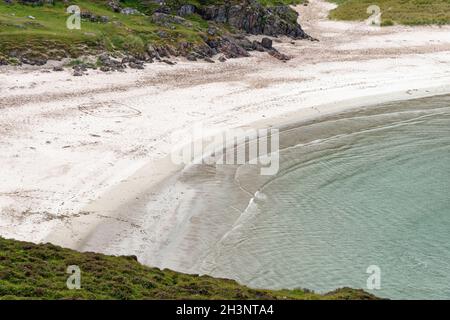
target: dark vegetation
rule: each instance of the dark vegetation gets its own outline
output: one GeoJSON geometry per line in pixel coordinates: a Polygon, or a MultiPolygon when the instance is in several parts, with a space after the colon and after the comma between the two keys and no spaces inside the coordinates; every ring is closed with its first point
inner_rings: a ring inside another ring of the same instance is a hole
{"type": "Polygon", "coordinates": [[[168,270],[162,270],[141,265],[134,257],[110,256],[94,253],[82,253],[49,244],[36,244],[0,238],[0,299],[7,299],[377,299],[372,295],[361,290],[345,288],[323,295],[316,294],[310,291],[301,289],[293,290],[257,290],[243,286],[232,280],[218,279],[207,276],[188,275],[168,270]],[[81,289],[69,290],[65,284],[69,276],[66,272],[69,265],[77,265],[81,270],[81,289]]]}

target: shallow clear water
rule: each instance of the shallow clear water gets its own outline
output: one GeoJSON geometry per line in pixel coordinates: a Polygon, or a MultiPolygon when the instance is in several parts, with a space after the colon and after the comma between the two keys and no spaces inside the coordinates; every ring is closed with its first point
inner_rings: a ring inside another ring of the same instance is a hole
{"type": "Polygon", "coordinates": [[[450,298],[450,97],[436,97],[431,99],[404,102],[382,106],[375,111],[367,109],[287,131],[282,141],[286,148],[281,152],[282,170],[268,181],[261,181],[252,168],[240,167],[231,175],[235,184],[255,195],[239,214],[233,216],[231,225],[220,236],[214,237],[214,216],[224,220],[234,197],[231,186],[219,182],[218,175],[204,176],[197,188],[202,191],[196,207],[199,213],[195,227],[189,233],[203,239],[201,261],[190,270],[231,278],[254,287],[277,288],[307,288],[322,292],[345,286],[366,289],[367,269],[370,265],[377,265],[381,270],[381,289],[372,292],[380,296],[392,298],[450,298]]]}

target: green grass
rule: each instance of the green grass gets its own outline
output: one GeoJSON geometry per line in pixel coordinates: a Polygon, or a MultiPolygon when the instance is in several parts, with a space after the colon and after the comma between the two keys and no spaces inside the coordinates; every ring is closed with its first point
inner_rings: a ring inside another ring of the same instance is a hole
{"type": "Polygon", "coordinates": [[[267,6],[286,5],[296,5],[305,3],[309,0],[260,0],[259,2],[264,5],[267,6]]]}
{"type": "MultiPolygon", "coordinates": [[[[81,25],[81,30],[71,30],[66,27],[66,22],[69,16],[66,12],[67,5],[61,0],[54,0],[54,4],[47,4],[40,6],[23,5],[16,1],[11,6],[0,0],[0,64],[5,61],[14,64],[14,59],[19,57],[43,61],[50,59],[60,59],[66,57],[76,58],[82,55],[95,55],[100,52],[125,52],[141,56],[145,51],[148,44],[155,46],[169,46],[175,49],[182,47],[184,53],[194,47],[204,45],[205,38],[218,38],[223,32],[233,32],[232,28],[226,24],[218,26],[218,35],[210,36],[207,32],[211,22],[205,20],[197,14],[185,17],[186,22],[181,23],[171,22],[160,25],[151,21],[150,16],[159,5],[153,1],[133,0],[121,0],[121,7],[133,7],[146,15],[126,15],[114,12],[107,6],[108,0],[73,0],[70,4],[78,5],[82,12],[89,12],[97,16],[108,16],[108,23],[93,22],[83,19],[81,25]],[[31,15],[36,19],[29,19],[31,15]]],[[[226,0],[165,0],[166,5],[171,9],[173,14],[184,4],[191,4],[199,8],[207,5],[224,3],[226,0]]],[[[286,5],[303,3],[308,0],[257,0],[265,6],[286,5]]],[[[285,18],[294,23],[297,17],[293,12],[289,12],[285,18]]],[[[242,0],[231,0],[240,4],[242,0]]]]}
{"type": "Polygon", "coordinates": [[[213,278],[208,276],[189,275],[167,270],[162,270],[141,265],[132,257],[120,257],[110,256],[94,253],[82,253],[48,244],[36,244],[0,238],[0,299],[375,299],[375,297],[363,291],[346,288],[337,290],[327,295],[321,295],[300,289],[296,290],[282,290],[276,291],[251,289],[231,280],[213,278]],[[65,284],[69,275],[66,271],[69,265],[77,265],[81,270],[81,290],[69,290],[65,284]]]}
{"type": "Polygon", "coordinates": [[[382,25],[402,24],[407,25],[450,24],[450,0],[330,0],[330,2],[335,2],[340,6],[331,12],[330,18],[338,20],[362,20],[366,19],[371,15],[366,12],[369,5],[378,5],[382,13],[382,25]]]}
{"type": "MultiPolygon", "coordinates": [[[[177,47],[182,43],[188,42],[193,46],[202,44],[210,24],[196,14],[186,17],[187,23],[169,23],[162,26],[152,22],[149,17],[159,5],[151,1],[133,0],[121,0],[121,6],[136,8],[146,15],[125,15],[113,12],[107,5],[107,0],[76,0],[69,2],[80,7],[82,12],[88,11],[98,16],[105,16],[109,19],[108,23],[91,22],[83,19],[81,25],[81,30],[71,30],[66,27],[66,21],[69,16],[66,12],[67,5],[61,0],[56,0],[54,5],[33,6],[20,4],[16,1],[11,5],[7,5],[4,1],[0,0],[0,60],[7,60],[18,55],[25,56],[54,58],[69,57],[75,58],[83,54],[94,54],[104,51],[114,52],[115,51],[144,53],[147,44],[177,47]],[[30,20],[29,15],[36,18],[30,20]],[[161,31],[166,35],[161,37],[161,31]]],[[[199,8],[206,5],[221,3],[225,0],[167,0],[166,4],[175,11],[183,4],[192,4],[199,8]]],[[[300,3],[307,0],[259,0],[262,4],[268,6],[300,3]]],[[[228,27],[224,24],[223,31],[228,31],[228,27]]]]}
{"type": "MultiPolygon", "coordinates": [[[[81,30],[71,30],[65,27],[68,15],[65,11],[67,7],[60,1],[54,5],[36,6],[36,7],[17,4],[7,5],[1,0],[0,5],[0,52],[7,53],[14,51],[30,50],[35,53],[48,54],[49,49],[66,51],[70,56],[76,57],[82,53],[87,54],[101,50],[116,51],[126,50],[128,45],[152,43],[156,44],[161,43],[175,46],[180,42],[201,43],[201,32],[207,26],[194,17],[191,22],[191,26],[176,24],[165,26],[160,26],[150,22],[148,17],[140,15],[129,16],[113,12],[107,8],[104,1],[82,1],[71,1],[71,4],[79,5],[82,11],[88,11],[100,16],[106,16],[110,19],[110,23],[98,23],[82,20],[81,30]],[[168,36],[162,40],[158,35],[157,31],[164,31],[168,36]],[[33,16],[34,20],[27,18],[33,16]]],[[[144,51],[144,45],[139,45],[134,49],[144,51]]],[[[132,5],[134,1],[129,0],[127,4],[132,5]]]]}

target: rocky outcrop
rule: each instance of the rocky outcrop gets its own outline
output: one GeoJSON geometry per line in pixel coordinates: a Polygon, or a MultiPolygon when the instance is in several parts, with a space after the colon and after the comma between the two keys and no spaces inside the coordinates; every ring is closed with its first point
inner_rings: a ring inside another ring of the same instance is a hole
{"type": "Polygon", "coordinates": [[[118,0],[109,0],[107,4],[110,9],[115,12],[120,12],[121,10],[120,1],[118,0]]]}
{"type": "Polygon", "coordinates": [[[196,11],[196,7],[192,5],[188,4],[181,6],[178,11],[178,15],[181,16],[187,16],[195,13],[196,11]]]}
{"type": "Polygon", "coordinates": [[[199,14],[206,20],[211,20],[220,23],[227,23],[233,27],[251,34],[262,34],[270,36],[274,36],[285,35],[297,39],[301,39],[310,38],[302,29],[297,22],[298,14],[289,7],[284,5],[271,7],[265,7],[255,0],[246,0],[239,4],[234,4],[230,2],[220,5],[210,5],[199,9],[199,14]]]}
{"type": "Polygon", "coordinates": [[[0,66],[4,65],[8,65],[9,64],[7,58],[6,58],[2,56],[0,56],[0,66]]]}
{"type": "MultiPolygon", "coordinates": [[[[262,5],[256,0],[223,0],[226,2],[207,2],[218,4],[206,5],[178,4],[154,0],[149,0],[152,4],[151,9],[145,8],[138,10],[130,7],[122,8],[123,1],[115,0],[106,0],[105,4],[114,12],[123,15],[132,15],[136,14],[144,16],[147,21],[159,27],[153,32],[158,36],[160,41],[150,42],[141,39],[141,45],[138,50],[134,50],[132,45],[128,46],[126,40],[121,52],[111,52],[113,56],[124,59],[120,60],[101,54],[106,52],[105,48],[100,46],[87,52],[81,49],[76,52],[61,47],[62,53],[53,53],[48,50],[42,53],[25,50],[7,53],[8,59],[0,59],[0,64],[22,63],[36,65],[44,65],[49,59],[58,60],[67,57],[77,57],[82,53],[96,55],[98,59],[100,70],[105,71],[122,71],[126,68],[142,69],[145,63],[156,61],[173,64],[169,59],[174,56],[182,56],[193,61],[200,59],[209,62],[213,62],[212,58],[217,55],[221,55],[219,61],[223,62],[231,58],[248,57],[250,51],[266,52],[275,58],[285,62],[290,58],[273,48],[271,38],[265,37],[260,41],[251,41],[247,38],[248,34],[260,34],[274,37],[284,35],[298,39],[311,39],[302,29],[297,22],[298,14],[288,6],[277,6],[267,7],[262,5]],[[180,27],[192,30],[198,36],[196,41],[176,37],[172,31],[180,27]],[[199,15],[204,19],[200,27],[190,16],[195,13],[199,15]]],[[[98,15],[92,12],[83,10],[80,15],[82,19],[90,22],[115,24],[120,22],[107,16],[98,15]]],[[[39,5],[53,2],[53,0],[2,0],[8,2],[21,3],[31,5],[39,5]]],[[[73,69],[82,75],[85,71],[82,64],[73,69]]]]}
{"type": "Polygon", "coordinates": [[[190,27],[193,25],[182,17],[158,12],[155,12],[150,18],[151,21],[156,24],[162,26],[169,28],[171,28],[172,23],[173,24],[178,24],[190,27]]]}
{"type": "Polygon", "coordinates": [[[22,4],[33,5],[41,5],[45,2],[42,0],[20,0],[18,1],[22,4]]]}
{"type": "Polygon", "coordinates": [[[92,13],[88,11],[82,11],[80,15],[82,19],[87,20],[91,22],[104,23],[108,23],[109,21],[109,17],[107,16],[99,16],[92,13]]]}
{"type": "Polygon", "coordinates": [[[125,15],[136,15],[141,14],[138,10],[134,8],[127,7],[122,9],[121,8],[120,13],[121,13],[125,15]]]}
{"type": "MultiPolygon", "coordinates": [[[[18,0],[19,3],[23,4],[36,6],[40,6],[44,4],[53,4],[54,2],[54,0],[18,0]]],[[[8,1],[8,3],[12,3],[14,1],[8,1]]]]}
{"type": "Polygon", "coordinates": [[[251,42],[244,38],[239,39],[239,38],[228,37],[224,37],[218,42],[217,47],[217,51],[221,53],[228,59],[232,58],[245,57],[249,57],[249,52],[252,48],[251,42]],[[250,43],[250,46],[247,44],[250,43]]]}
{"type": "MultiPolygon", "coordinates": [[[[302,29],[297,20],[299,15],[295,11],[288,6],[282,5],[268,7],[263,5],[258,0],[226,0],[217,4],[197,6],[190,4],[170,5],[164,1],[156,1],[152,0],[157,7],[151,11],[154,13],[151,19],[158,23],[181,23],[178,21],[168,21],[171,20],[179,20],[183,16],[188,16],[196,13],[206,20],[229,25],[240,31],[244,31],[250,34],[261,34],[271,36],[285,35],[297,39],[306,39],[310,38],[302,29]]],[[[129,11],[124,12],[125,9],[134,10],[131,8],[122,9],[119,0],[110,0],[106,3],[114,11],[130,15],[129,11]]],[[[26,1],[45,1],[43,0],[23,0],[26,1]]],[[[132,14],[139,14],[137,10],[132,14]]]]}
{"type": "Polygon", "coordinates": [[[271,49],[272,47],[272,40],[268,38],[264,37],[261,41],[262,48],[263,47],[267,49],[271,49]]]}
{"type": "Polygon", "coordinates": [[[32,65],[41,66],[46,64],[49,58],[47,54],[34,52],[30,50],[23,53],[19,53],[14,57],[17,58],[20,62],[20,63],[32,65]]]}

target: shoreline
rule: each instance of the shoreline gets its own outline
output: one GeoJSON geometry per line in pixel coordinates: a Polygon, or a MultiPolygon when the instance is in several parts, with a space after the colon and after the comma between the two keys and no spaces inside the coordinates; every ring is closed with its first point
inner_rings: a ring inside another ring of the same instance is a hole
{"type": "MultiPolygon", "coordinates": [[[[420,122],[431,114],[438,115],[445,111],[444,119],[448,118],[448,103],[450,95],[416,99],[410,103],[403,100],[372,107],[367,107],[347,110],[340,113],[308,121],[280,132],[280,160],[280,170],[276,176],[267,179],[259,176],[258,169],[245,165],[229,170],[224,174],[220,167],[215,169],[203,167],[186,174],[183,180],[187,188],[196,192],[196,197],[186,205],[182,209],[187,215],[191,212],[190,223],[176,233],[175,243],[168,247],[166,255],[159,267],[177,269],[183,272],[230,278],[253,287],[292,288],[301,285],[323,292],[336,287],[318,287],[303,283],[302,274],[287,273],[289,267],[282,268],[274,261],[265,260],[265,267],[261,267],[258,253],[275,254],[277,248],[289,246],[289,238],[284,233],[285,229],[273,229],[266,220],[276,224],[277,219],[283,220],[283,211],[277,211],[278,205],[270,205],[271,201],[283,203],[284,194],[278,193],[272,184],[280,187],[278,180],[285,180],[284,175],[290,176],[299,167],[301,172],[312,163],[320,163],[321,156],[317,156],[320,150],[329,150],[332,155],[355,149],[352,143],[346,144],[338,141],[358,140],[368,132],[373,131],[375,137],[377,132],[399,127],[411,120],[411,124],[403,125],[411,133],[426,136],[423,131],[415,131],[414,125],[420,122]],[[299,149],[297,157],[290,157],[291,150],[299,149]],[[230,207],[240,211],[234,217],[230,207]],[[334,149],[332,140],[342,147],[334,149]],[[217,179],[223,181],[219,186],[213,182],[217,179]],[[266,207],[270,207],[275,211],[267,211],[266,207]],[[274,234],[279,234],[273,242],[274,234]],[[229,218],[227,222],[222,216],[229,218]],[[240,205],[236,199],[241,199],[240,205]]],[[[298,260],[309,251],[303,248],[314,247],[315,237],[306,242],[298,244],[299,253],[298,260]]],[[[316,218],[315,211],[307,210],[312,207],[308,205],[298,210],[306,215],[305,220],[310,222],[316,218]]],[[[330,285],[358,287],[362,288],[365,283],[346,283],[343,276],[342,282],[330,285]]],[[[358,170],[344,172],[334,168],[343,175],[342,182],[349,177],[358,174],[358,170]]],[[[333,182],[320,180],[320,174],[314,170],[311,179],[317,179],[327,186],[333,182]]],[[[324,159],[323,170],[333,174],[334,169],[324,159]]],[[[363,152],[351,151],[357,157],[366,158],[363,152]]],[[[314,189],[308,198],[315,203],[314,189]]],[[[397,144],[396,135],[391,137],[393,145],[397,144]]],[[[317,201],[327,199],[322,192],[317,201]]],[[[312,184],[305,174],[306,185],[312,184]]],[[[309,266],[314,266],[314,260],[309,259],[309,266]]],[[[287,256],[294,257],[292,249],[287,256]]],[[[370,213],[377,206],[367,209],[370,213]]],[[[337,259],[332,253],[329,259],[337,259]]],[[[379,161],[380,166],[385,166],[383,162],[379,161]]],[[[332,207],[326,209],[332,212],[332,207]]],[[[301,198],[301,194],[295,194],[301,198]]]]}
{"type": "MultiPolygon", "coordinates": [[[[379,33],[355,28],[360,24],[330,21],[313,11],[317,9],[322,13],[331,7],[320,1],[314,1],[308,6],[300,17],[312,17],[305,25],[305,30],[322,41],[317,43],[279,39],[274,47],[295,57],[284,64],[262,53],[220,64],[196,63],[179,60],[175,67],[157,63],[142,71],[130,71],[121,75],[95,72],[92,76],[75,79],[67,72],[49,74],[40,70],[0,72],[1,109],[4,115],[0,128],[2,137],[0,162],[5,171],[4,181],[0,187],[0,236],[36,242],[49,241],[66,247],[84,249],[92,230],[101,225],[106,227],[98,237],[123,236],[122,231],[140,236],[155,251],[166,242],[179,218],[168,213],[181,195],[178,190],[169,190],[150,220],[129,213],[148,200],[143,194],[156,192],[169,183],[179,168],[166,160],[172,148],[169,138],[171,132],[185,128],[196,121],[212,127],[259,127],[281,125],[358,107],[380,104],[384,102],[419,98],[450,93],[450,42],[448,28],[406,28],[398,27],[383,29],[379,33]],[[445,34],[441,42],[436,44],[435,40],[445,34]],[[423,39],[415,39],[414,35],[422,35],[423,39]]],[[[124,243],[113,243],[113,254],[135,254],[143,250],[141,244],[131,240],[124,243]]],[[[90,245],[86,249],[104,252],[105,247],[90,245]]]]}
{"type": "MultiPolygon", "coordinates": [[[[82,240],[73,241],[67,238],[67,230],[62,229],[45,237],[44,242],[56,243],[65,247],[80,250],[100,250],[102,246],[87,245],[92,234],[99,225],[107,219],[116,219],[119,211],[130,206],[139,205],[145,201],[145,194],[151,193],[156,194],[167,185],[169,180],[173,182],[185,167],[181,165],[172,164],[169,154],[160,159],[145,163],[119,184],[114,185],[96,199],[80,210],[81,214],[74,219],[69,227],[73,230],[79,230],[76,236],[82,240]]],[[[450,94],[450,88],[446,85],[417,88],[410,91],[400,90],[375,94],[367,96],[365,95],[312,106],[308,108],[303,108],[265,119],[258,120],[235,127],[245,129],[277,128],[281,130],[286,127],[297,126],[309,121],[317,120],[323,117],[336,115],[342,112],[350,112],[363,107],[368,108],[375,107],[381,104],[399,101],[405,101],[450,94]]],[[[176,206],[172,206],[169,210],[175,211],[176,206]]],[[[129,208],[124,211],[129,212],[129,208]]]]}
{"type": "MultiPolygon", "coordinates": [[[[83,241],[67,242],[67,230],[61,229],[47,237],[44,242],[57,243],[63,246],[81,251],[97,251],[108,254],[136,254],[140,260],[145,264],[162,268],[167,268],[184,272],[197,274],[197,271],[177,267],[167,262],[174,258],[166,258],[172,254],[170,250],[161,250],[161,246],[173,245],[171,237],[178,236],[178,228],[183,224],[188,224],[189,216],[177,216],[180,204],[179,197],[183,196],[194,199],[195,193],[188,195],[183,186],[173,198],[169,206],[165,208],[168,221],[166,225],[159,226],[161,230],[151,229],[162,237],[157,250],[153,249],[149,252],[139,254],[136,250],[129,251],[129,247],[123,252],[116,247],[110,248],[109,243],[114,242],[114,236],[108,233],[109,227],[104,227],[105,218],[121,220],[125,217],[136,215],[131,212],[133,209],[138,212],[137,216],[148,214],[152,211],[145,211],[145,207],[156,198],[162,198],[169,187],[178,182],[182,172],[191,170],[192,164],[182,165],[176,165],[171,162],[170,155],[160,159],[146,164],[120,184],[113,186],[110,190],[81,210],[89,214],[83,215],[72,221],[70,228],[79,230],[77,234],[83,241]],[[152,261],[147,261],[150,256],[152,261]]],[[[299,110],[272,118],[253,122],[239,127],[244,129],[249,128],[255,129],[270,128],[279,129],[282,136],[284,131],[302,127],[308,124],[327,119],[336,119],[342,114],[346,115],[363,110],[375,110],[382,105],[411,100],[416,100],[449,95],[450,91],[446,85],[436,87],[428,87],[415,91],[414,97],[403,91],[382,94],[371,97],[378,102],[370,104],[364,103],[368,97],[353,98],[334,103],[315,106],[313,109],[299,110]]],[[[246,203],[245,208],[249,205],[254,197],[249,194],[246,203]]]]}
{"type": "MultiPolygon", "coordinates": [[[[209,253],[218,238],[223,239],[237,225],[246,209],[257,197],[260,188],[273,178],[267,177],[258,177],[258,167],[252,166],[244,168],[244,177],[254,176],[253,184],[249,185],[236,178],[242,166],[207,166],[200,166],[187,166],[162,177],[157,183],[147,183],[145,188],[138,189],[141,193],[138,200],[122,203],[119,210],[113,210],[119,220],[126,216],[141,216],[144,220],[155,214],[162,198],[175,191],[169,206],[163,214],[169,221],[159,229],[153,227],[145,231],[163,234],[156,248],[143,241],[141,234],[130,234],[122,226],[116,225],[121,235],[119,238],[107,233],[111,226],[97,225],[97,232],[92,232],[90,238],[75,249],[86,251],[98,250],[102,248],[109,254],[129,254],[130,247],[142,263],[160,268],[167,268],[193,274],[212,274],[203,270],[203,259],[196,256],[209,253]],[[199,211],[203,213],[205,218],[205,212],[219,212],[210,203],[210,195],[227,196],[233,194],[229,199],[218,200],[224,205],[219,217],[213,214],[207,218],[208,222],[201,222],[199,211]],[[195,181],[206,181],[210,179],[224,181],[214,189],[202,190],[195,181]],[[195,200],[205,200],[207,204],[199,204],[195,200]],[[121,238],[125,238],[128,245],[123,245],[121,238]],[[211,223],[210,219],[221,220],[211,223]],[[234,183],[229,182],[233,176],[234,183]],[[238,183],[238,189],[234,184],[238,183]]],[[[302,117],[300,123],[292,119],[279,125],[280,136],[286,138],[287,131],[306,130],[311,125],[353,117],[357,114],[366,113],[382,114],[387,111],[385,105],[407,101],[411,99],[400,99],[395,101],[391,100],[371,106],[363,105],[354,105],[350,108],[344,108],[347,104],[343,103],[341,108],[337,111],[309,118],[302,117]]],[[[294,145],[311,143],[310,139],[325,139],[320,135],[313,135],[308,131],[307,140],[294,134],[297,141],[294,145]]],[[[115,202],[115,195],[125,190],[118,186],[116,190],[108,195],[99,202],[107,205],[115,202]]],[[[142,169],[131,181],[149,181],[151,177],[143,175],[142,169]]],[[[431,97],[438,98],[440,94],[412,99],[417,102],[431,97]]],[[[283,142],[281,151],[292,146],[283,142]]],[[[260,123],[252,128],[263,128],[267,127],[260,123]]],[[[101,209],[109,211],[105,206],[99,205],[101,209]]],[[[108,209],[117,209],[114,204],[108,209]]],[[[86,224],[93,225],[92,220],[86,224]]],[[[216,275],[221,277],[230,275],[216,275]]]]}

